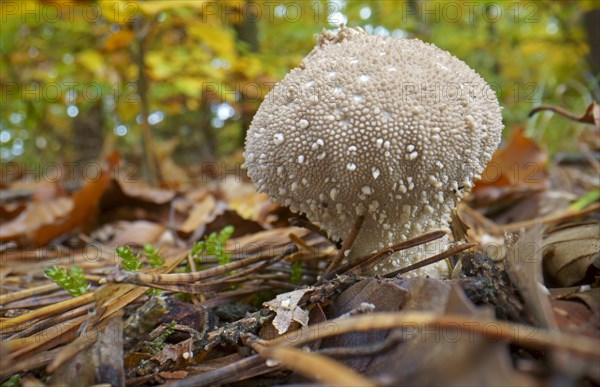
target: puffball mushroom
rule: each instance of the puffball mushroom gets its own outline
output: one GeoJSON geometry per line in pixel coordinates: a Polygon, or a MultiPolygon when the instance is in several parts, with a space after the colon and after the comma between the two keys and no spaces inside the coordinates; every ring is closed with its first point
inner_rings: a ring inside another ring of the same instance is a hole
{"type": "MultiPolygon", "coordinates": [[[[359,217],[364,215],[364,223],[348,257],[352,259],[431,231],[448,229],[451,211],[480,175],[500,142],[503,127],[500,107],[495,94],[481,76],[465,63],[444,50],[416,39],[397,39],[371,35],[360,28],[342,28],[337,32],[323,31],[315,48],[273,88],[259,108],[247,133],[245,151],[245,166],[258,191],[267,193],[271,199],[307,216],[311,221],[319,223],[332,239],[339,240],[348,236],[359,217]]],[[[395,254],[375,268],[375,273],[384,273],[406,266],[424,258],[424,250],[417,251],[413,249],[395,254]]],[[[419,275],[443,276],[447,269],[443,262],[420,269],[419,275]]],[[[432,248],[429,255],[440,249],[432,248]]]]}

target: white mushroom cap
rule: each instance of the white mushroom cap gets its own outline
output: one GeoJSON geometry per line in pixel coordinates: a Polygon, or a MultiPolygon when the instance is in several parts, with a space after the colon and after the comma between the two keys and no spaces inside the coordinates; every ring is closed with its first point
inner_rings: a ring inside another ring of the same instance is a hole
{"type": "MultiPolygon", "coordinates": [[[[314,49],[269,93],[256,114],[247,135],[245,155],[248,174],[259,191],[266,193],[275,201],[307,215],[310,220],[317,222],[336,240],[347,236],[359,215],[365,215],[365,222],[349,256],[356,257],[427,232],[447,228],[451,210],[480,175],[500,141],[502,128],[501,110],[494,92],[480,76],[466,64],[446,51],[416,39],[395,40],[389,37],[373,36],[361,29],[343,27],[338,33],[324,31],[314,49]]],[[[412,263],[419,259],[413,254],[398,254],[376,271],[383,272],[412,263]]],[[[426,274],[439,275],[434,268],[426,274]]]]}

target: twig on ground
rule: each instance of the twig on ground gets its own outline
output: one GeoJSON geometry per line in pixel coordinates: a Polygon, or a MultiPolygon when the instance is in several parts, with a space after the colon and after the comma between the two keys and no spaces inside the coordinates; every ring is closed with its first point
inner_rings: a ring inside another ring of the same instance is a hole
{"type": "Polygon", "coordinates": [[[409,272],[445,259],[453,255],[478,245],[477,243],[463,243],[465,244],[453,246],[447,250],[441,253],[428,258],[387,274],[383,277],[392,278],[399,275],[404,274],[409,272]]]}
{"type": "Polygon", "coordinates": [[[362,228],[364,221],[365,217],[362,215],[357,218],[357,219],[350,233],[343,243],[337,254],[331,261],[325,272],[322,277],[323,279],[330,278],[330,274],[338,267],[343,258],[347,256],[347,252],[349,252],[352,247],[362,228]]]}

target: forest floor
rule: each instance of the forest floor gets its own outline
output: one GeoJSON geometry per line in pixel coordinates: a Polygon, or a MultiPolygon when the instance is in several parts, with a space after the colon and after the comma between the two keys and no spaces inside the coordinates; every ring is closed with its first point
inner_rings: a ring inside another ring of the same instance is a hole
{"type": "MultiPolygon", "coordinates": [[[[469,197],[458,205],[451,227],[456,244],[430,261],[445,260],[452,273],[448,279],[410,277],[412,266],[386,276],[367,276],[368,268],[394,251],[406,248],[408,241],[349,264],[343,262],[326,275],[325,271],[341,252],[315,225],[257,193],[234,163],[186,170],[186,181],[155,189],[138,180],[125,160],[115,153],[87,170],[86,179],[69,183],[56,178],[30,177],[27,171],[3,169],[0,238],[0,379],[2,386],[58,384],[169,385],[181,386],[299,384],[313,382],[342,385],[600,385],[600,165],[597,157],[600,126],[596,104],[588,112],[591,136],[582,136],[580,152],[548,158],[543,149],[517,129],[498,152],[469,197]]],[[[408,242],[418,245],[440,237],[440,233],[428,233],[408,242]]]]}

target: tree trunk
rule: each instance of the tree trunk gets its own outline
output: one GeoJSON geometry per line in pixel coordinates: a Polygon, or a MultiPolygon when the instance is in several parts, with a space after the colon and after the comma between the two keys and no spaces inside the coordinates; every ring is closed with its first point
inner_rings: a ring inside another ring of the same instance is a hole
{"type": "MultiPolygon", "coordinates": [[[[233,25],[239,41],[244,42],[247,46],[249,51],[254,53],[259,52],[260,48],[258,37],[258,26],[257,22],[260,16],[255,14],[251,11],[259,7],[252,1],[248,1],[246,7],[246,12],[244,12],[244,18],[241,23],[233,25]]],[[[248,100],[243,94],[240,95],[239,108],[240,120],[242,124],[242,129],[239,140],[239,145],[243,146],[245,141],[246,133],[252,121],[254,113],[253,102],[248,100]]]]}
{"type": "Polygon", "coordinates": [[[104,120],[102,100],[99,100],[86,110],[82,110],[72,121],[72,142],[71,147],[72,155],[72,159],[75,164],[73,170],[75,174],[72,178],[79,177],[85,177],[84,174],[89,163],[97,161],[100,156],[103,144],[103,138],[104,120]]]}
{"type": "MultiPolygon", "coordinates": [[[[588,42],[590,48],[589,61],[594,74],[600,74],[600,9],[596,8],[585,13],[584,18],[584,22],[587,34],[588,42]]],[[[600,81],[599,79],[594,88],[596,98],[600,98],[600,81]]]]}
{"type": "Polygon", "coordinates": [[[148,121],[149,110],[148,91],[148,82],[145,65],[145,39],[148,34],[150,27],[150,22],[142,18],[140,18],[134,22],[134,27],[136,35],[136,41],[137,49],[134,55],[135,62],[138,68],[137,91],[140,98],[140,109],[143,149],[144,157],[143,170],[149,184],[155,186],[159,185],[162,181],[159,164],[157,158],[152,130],[148,121]]]}

